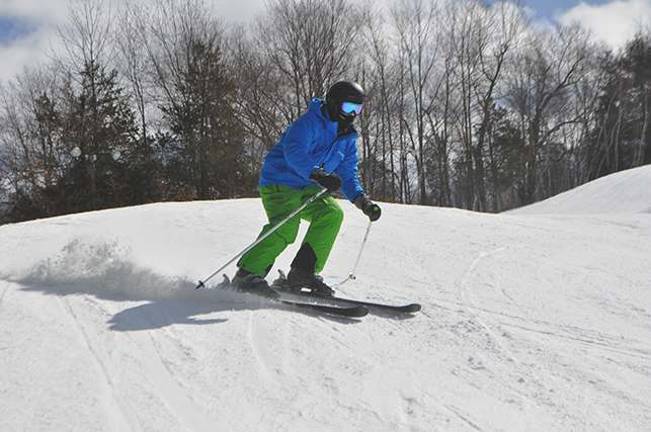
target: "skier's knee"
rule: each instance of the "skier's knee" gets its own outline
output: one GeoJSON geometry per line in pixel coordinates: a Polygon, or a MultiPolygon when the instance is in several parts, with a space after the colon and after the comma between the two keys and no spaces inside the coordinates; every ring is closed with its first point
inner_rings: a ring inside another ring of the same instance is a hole
{"type": "Polygon", "coordinates": [[[294,232],[288,232],[278,233],[278,234],[282,239],[284,241],[285,245],[286,246],[290,245],[294,243],[297,237],[298,233],[298,231],[294,232]]]}
{"type": "Polygon", "coordinates": [[[285,241],[285,246],[289,245],[295,242],[298,234],[299,229],[299,225],[298,221],[290,221],[283,227],[276,232],[276,236],[277,235],[285,241]]]}
{"type": "Polygon", "coordinates": [[[344,218],[344,214],[343,210],[338,204],[334,204],[334,205],[328,207],[328,217],[331,221],[332,224],[342,225],[340,224],[342,223],[344,218]]]}

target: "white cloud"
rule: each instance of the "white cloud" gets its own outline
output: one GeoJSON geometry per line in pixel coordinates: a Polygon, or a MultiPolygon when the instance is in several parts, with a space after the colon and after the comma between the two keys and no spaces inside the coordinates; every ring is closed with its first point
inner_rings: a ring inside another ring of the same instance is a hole
{"type": "MultiPolygon", "coordinates": [[[[11,78],[21,71],[24,67],[33,66],[46,59],[51,50],[52,45],[57,43],[57,27],[65,23],[68,15],[68,8],[71,3],[80,0],[0,0],[0,16],[19,19],[28,23],[35,31],[8,42],[0,43],[0,83],[11,78]]],[[[265,0],[206,0],[206,3],[216,15],[228,22],[248,22],[264,10],[265,0]]],[[[131,0],[138,3],[147,3],[153,0],[131,0]]],[[[104,0],[105,4],[116,0],[104,0]]]]}
{"type": "Polygon", "coordinates": [[[68,0],[2,0],[0,3],[0,15],[5,16],[11,16],[24,17],[42,21],[56,21],[65,18],[67,11],[68,0]]]}
{"type": "Polygon", "coordinates": [[[570,9],[558,17],[558,21],[564,24],[577,23],[592,32],[596,38],[615,49],[623,47],[627,41],[631,39],[637,31],[651,24],[651,0],[618,0],[601,5],[589,5],[583,2],[570,9]]]}
{"type": "Polygon", "coordinates": [[[21,37],[0,44],[0,57],[2,61],[0,65],[0,82],[8,80],[21,71],[24,67],[33,65],[46,59],[51,46],[56,37],[56,27],[64,22],[67,15],[68,0],[0,0],[0,16],[16,19],[28,25],[31,30],[21,37]]]}
{"type": "Polygon", "coordinates": [[[210,6],[217,16],[219,16],[229,22],[247,22],[253,19],[256,15],[261,14],[264,10],[265,4],[265,0],[207,0],[206,4],[210,6]]]}
{"type": "Polygon", "coordinates": [[[39,37],[33,35],[26,38],[22,38],[6,45],[0,45],[0,58],[2,58],[2,66],[0,66],[0,81],[9,79],[22,69],[25,65],[33,63],[36,57],[42,58],[44,55],[42,48],[42,44],[43,40],[39,37]]]}

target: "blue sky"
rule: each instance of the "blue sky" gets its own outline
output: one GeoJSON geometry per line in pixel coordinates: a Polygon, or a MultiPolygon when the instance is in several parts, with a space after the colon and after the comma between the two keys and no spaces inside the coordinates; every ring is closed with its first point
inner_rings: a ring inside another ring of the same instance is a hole
{"type": "MultiPolygon", "coordinates": [[[[574,0],[522,0],[523,5],[527,6],[535,10],[540,17],[549,18],[553,18],[556,14],[564,12],[580,3],[580,1],[574,0]]],[[[583,3],[594,5],[598,5],[607,3],[607,0],[584,0],[583,3]]]]}
{"type": "Polygon", "coordinates": [[[4,43],[8,43],[16,39],[24,36],[32,30],[33,30],[33,26],[29,26],[25,21],[15,18],[8,17],[4,16],[0,16],[0,44],[4,43]]]}

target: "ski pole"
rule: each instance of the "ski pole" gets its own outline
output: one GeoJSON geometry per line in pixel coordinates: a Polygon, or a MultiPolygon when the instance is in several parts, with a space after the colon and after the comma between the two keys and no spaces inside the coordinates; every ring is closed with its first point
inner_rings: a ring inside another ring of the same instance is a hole
{"type": "Polygon", "coordinates": [[[348,276],[341,282],[336,285],[336,287],[340,287],[345,283],[350,280],[356,280],[355,273],[359,264],[364,249],[367,242],[372,223],[370,220],[366,229],[365,234],[353,268],[348,276]]]}
{"type": "Polygon", "coordinates": [[[248,252],[272,234],[278,229],[316,200],[327,193],[328,189],[323,189],[304,202],[304,203],[283,219],[269,229],[269,230],[259,237],[251,244],[232,258],[222,266],[206,278],[204,280],[200,280],[195,289],[205,287],[205,283],[207,282],[239,258],[248,252]]]}

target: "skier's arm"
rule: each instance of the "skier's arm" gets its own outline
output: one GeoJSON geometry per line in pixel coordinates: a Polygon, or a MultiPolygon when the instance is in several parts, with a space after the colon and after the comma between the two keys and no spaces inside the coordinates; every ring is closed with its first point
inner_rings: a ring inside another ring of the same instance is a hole
{"type": "Polygon", "coordinates": [[[344,158],[339,166],[335,171],[342,178],[342,190],[347,199],[353,202],[365,192],[359,180],[358,167],[357,145],[355,140],[352,140],[349,144],[344,158]]]}
{"type": "Polygon", "coordinates": [[[314,131],[308,120],[304,118],[300,118],[295,123],[291,125],[287,132],[285,137],[284,156],[288,164],[295,172],[306,180],[310,179],[311,172],[318,167],[314,166],[312,160],[310,153],[314,144],[314,131]]]}

